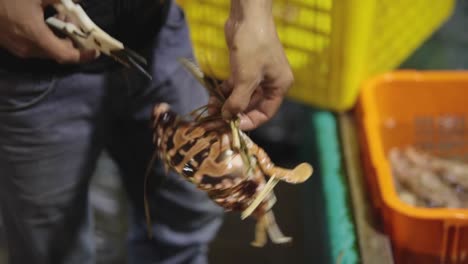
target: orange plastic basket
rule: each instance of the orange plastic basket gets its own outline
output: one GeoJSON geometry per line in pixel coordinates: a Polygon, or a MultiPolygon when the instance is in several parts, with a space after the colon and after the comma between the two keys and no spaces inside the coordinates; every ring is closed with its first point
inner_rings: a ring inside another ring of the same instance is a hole
{"type": "Polygon", "coordinates": [[[381,217],[384,230],[391,238],[396,263],[468,263],[468,209],[438,209],[415,207],[403,203],[398,197],[394,187],[390,164],[387,158],[389,149],[393,147],[403,147],[410,144],[443,156],[459,157],[468,160],[468,71],[446,72],[440,71],[434,72],[399,71],[378,76],[365,83],[360,93],[357,114],[360,131],[364,168],[373,204],[381,217]],[[452,125],[447,127],[447,122],[452,125]]]}

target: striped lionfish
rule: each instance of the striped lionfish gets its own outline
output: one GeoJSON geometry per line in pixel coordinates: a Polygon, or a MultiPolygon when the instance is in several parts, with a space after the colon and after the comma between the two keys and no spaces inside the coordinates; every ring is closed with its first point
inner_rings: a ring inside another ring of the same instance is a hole
{"type": "MultiPolygon", "coordinates": [[[[257,220],[255,238],[251,245],[259,247],[265,246],[267,239],[267,234],[273,243],[281,244],[290,242],[291,238],[283,235],[276,222],[272,209],[276,200],[273,189],[280,180],[293,184],[304,183],[311,175],[314,169],[307,163],[303,163],[292,169],[280,168],[273,163],[266,152],[252,141],[244,132],[240,130],[236,121],[226,122],[224,127],[213,129],[206,129],[203,124],[214,117],[206,112],[208,106],[198,109],[191,113],[191,118],[185,118],[172,111],[169,104],[159,103],[154,108],[152,116],[153,141],[156,146],[154,158],[159,157],[165,165],[167,170],[171,169],[192,183],[199,189],[206,192],[211,199],[227,211],[240,211],[242,220],[252,215],[257,220]]],[[[219,85],[213,80],[207,77],[190,61],[184,59],[180,61],[211,94],[216,94],[220,101],[224,100],[220,91],[219,85]]],[[[146,211],[148,224],[150,224],[148,205],[146,202],[146,211]]]]}

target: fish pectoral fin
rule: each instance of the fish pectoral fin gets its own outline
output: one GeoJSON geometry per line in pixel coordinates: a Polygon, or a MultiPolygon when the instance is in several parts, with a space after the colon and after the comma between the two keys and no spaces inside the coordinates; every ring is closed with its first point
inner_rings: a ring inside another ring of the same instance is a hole
{"type": "Polygon", "coordinates": [[[273,178],[275,178],[282,181],[293,184],[297,184],[305,182],[312,174],[313,172],[313,167],[308,163],[305,162],[298,165],[293,169],[287,169],[279,167],[276,167],[269,169],[265,171],[267,175],[273,178]]]}
{"type": "Polygon", "coordinates": [[[302,183],[306,181],[313,173],[313,167],[308,163],[305,162],[300,164],[293,169],[291,173],[291,176],[287,179],[285,180],[291,183],[302,183]]]}

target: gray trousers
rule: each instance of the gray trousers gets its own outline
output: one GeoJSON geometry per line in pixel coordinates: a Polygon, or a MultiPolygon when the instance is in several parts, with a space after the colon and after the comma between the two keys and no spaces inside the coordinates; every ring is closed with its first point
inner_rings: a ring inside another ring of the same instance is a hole
{"type": "Polygon", "coordinates": [[[205,194],[177,175],[171,173],[166,176],[161,164],[157,163],[152,176],[149,200],[153,219],[153,239],[148,238],[144,219],[143,194],[144,171],[154,150],[149,120],[152,108],[158,102],[168,102],[178,113],[186,113],[207,102],[207,95],[186,70],[175,60],[179,57],[193,57],[186,24],[180,9],[172,6],[167,24],[163,28],[153,50],[151,70],[154,77],[150,83],[137,73],[126,69],[117,69],[103,73],[90,73],[78,72],[66,75],[13,73],[0,69],[0,208],[5,226],[10,264],[95,263],[95,255],[91,212],[88,197],[89,184],[99,156],[106,149],[120,169],[123,183],[130,203],[129,252],[129,263],[207,263],[207,251],[209,242],[214,238],[222,222],[222,210],[207,198],[205,194]]]}

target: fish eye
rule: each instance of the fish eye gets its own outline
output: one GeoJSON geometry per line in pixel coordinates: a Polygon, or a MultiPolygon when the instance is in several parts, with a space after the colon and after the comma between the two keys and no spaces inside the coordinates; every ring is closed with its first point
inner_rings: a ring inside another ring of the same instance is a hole
{"type": "Polygon", "coordinates": [[[171,124],[175,119],[175,115],[169,112],[164,112],[159,116],[158,121],[159,124],[164,125],[171,124]]]}

